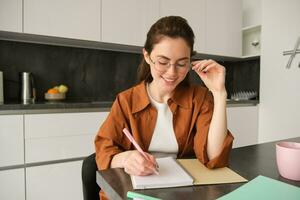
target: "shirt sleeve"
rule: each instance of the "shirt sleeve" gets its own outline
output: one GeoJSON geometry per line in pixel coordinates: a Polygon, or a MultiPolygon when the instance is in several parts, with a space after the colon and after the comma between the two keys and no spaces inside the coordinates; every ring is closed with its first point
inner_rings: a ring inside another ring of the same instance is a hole
{"type": "Polygon", "coordinates": [[[122,152],[126,149],[130,149],[130,141],[128,144],[128,140],[123,139],[124,135],[122,132],[123,128],[127,127],[126,119],[124,109],[121,104],[120,98],[118,95],[113,104],[110,112],[107,118],[102,125],[99,130],[95,138],[95,143],[96,159],[97,167],[101,170],[109,168],[112,158],[117,154],[122,152]]]}
{"type": "Polygon", "coordinates": [[[223,143],[221,152],[218,156],[210,160],[209,159],[207,153],[207,141],[210,123],[212,118],[213,112],[213,97],[211,93],[207,91],[207,94],[204,99],[203,103],[201,106],[199,114],[197,118],[195,126],[196,126],[196,133],[194,137],[194,149],[196,156],[200,162],[202,162],[206,167],[211,168],[215,168],[224,167],[228,165],[229,157],[230,152],[232,148],[233,137],[229,130],[227,130],[227,135],[223,143]]]}

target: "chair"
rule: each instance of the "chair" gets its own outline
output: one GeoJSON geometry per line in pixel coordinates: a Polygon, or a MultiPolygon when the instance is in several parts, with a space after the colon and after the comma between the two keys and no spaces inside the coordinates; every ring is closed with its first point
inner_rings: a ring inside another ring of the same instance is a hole
{"type": "Polygon", "coordinates": [[[95,153],[92,154],[84,159],[83,161],[82,168],[82,180],[83,192],[83,196],[84,200],[99,200],[99,192],[101,188],[100,188],[96,182],[96,171],[98,170],[97,167],[95,159],[95,153]]]}

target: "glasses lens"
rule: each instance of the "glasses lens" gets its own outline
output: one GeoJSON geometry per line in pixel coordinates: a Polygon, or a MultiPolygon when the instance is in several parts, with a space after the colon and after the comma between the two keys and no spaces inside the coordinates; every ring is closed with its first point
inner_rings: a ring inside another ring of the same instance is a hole
{"type": "Polygon", "coordinates": [[[157,71],[162,72],[164,72],[168,70],[171,66],[172,65],[174,65],[176,69],[179,73],[184,73],[188,70],[190,69],[190,62],[188,61],[183,61],[172,64],[171,63],[169,60],[163,58],[159,58],[161,59],[158,59],[154,62],[153,63],[157,71]]]}

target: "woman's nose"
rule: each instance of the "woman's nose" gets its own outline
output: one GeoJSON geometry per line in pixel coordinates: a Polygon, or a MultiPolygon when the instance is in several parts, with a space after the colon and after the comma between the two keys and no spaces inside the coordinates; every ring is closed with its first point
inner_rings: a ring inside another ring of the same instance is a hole
{"type": "Polygon", "coordinates": [[[168,74],[173,74],[177,73],[176,64],[171,64],[170,62],[169,67],[167,71],[168,74]]]}

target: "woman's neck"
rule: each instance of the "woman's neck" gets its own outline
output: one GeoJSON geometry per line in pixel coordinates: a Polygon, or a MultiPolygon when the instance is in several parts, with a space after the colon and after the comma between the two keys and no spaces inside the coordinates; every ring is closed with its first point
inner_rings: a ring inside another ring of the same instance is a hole
{"type": "Polygon", "coordinates": [[[148,92],[151,97],[156,101],[160,103],[167,103],[168,99],[173,95],[174,91],[171,92],[160,90],[158,86],[153,82],[152,82],[148,84],[148,92]]]}

